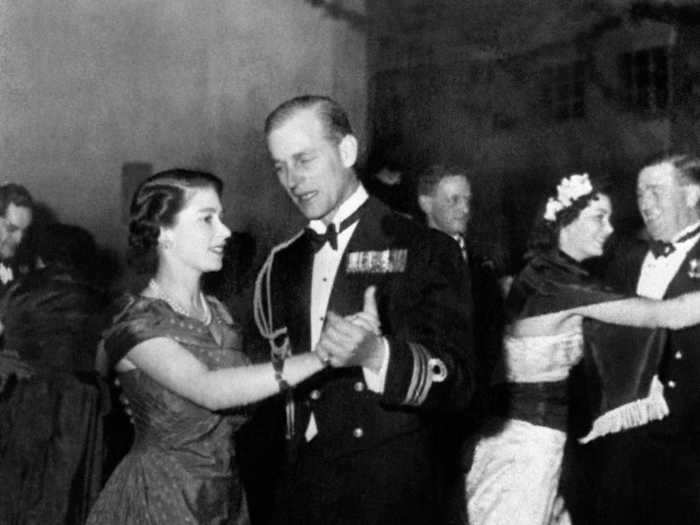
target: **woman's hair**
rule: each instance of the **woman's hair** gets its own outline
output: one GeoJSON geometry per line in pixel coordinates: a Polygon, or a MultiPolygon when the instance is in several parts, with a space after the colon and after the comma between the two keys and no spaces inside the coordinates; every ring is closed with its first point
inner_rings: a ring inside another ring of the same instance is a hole
{"type": "Polygon", "coordinates": [[[189,197],[188,192],[194,189],[213,188],[220,197],[224,184],[218,177],[210,173],[183,169],[172,169],[154,174],[139,185],[131,201],[127,258],[128,264],[137,272],[143,274],[151,274],[155,272],[158,262],[156,249],[162,227],[172,227],[175,223],[177,215],[185,206],[189,197]]]}
{"type": "Polygon", "coordinates": [[[590,178],[586,175],[574,175],[562,178],[556,189],[547,196],[546,204],[540,206],[527,244],[528,251],[526,258],[558,247],[559,235],[562,229],[575,221],[590,203],[601,195],[607,195],[607,184],[601,179],[590,178]],[[574,184],[573,194],[566,195],[567,190],[562,187],[569,185],[572,179],[579,177],[574,184]]]}

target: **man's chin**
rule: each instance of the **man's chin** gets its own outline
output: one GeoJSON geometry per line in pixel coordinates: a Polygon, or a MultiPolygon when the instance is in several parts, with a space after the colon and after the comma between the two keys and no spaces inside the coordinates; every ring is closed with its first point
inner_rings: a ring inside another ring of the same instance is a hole
{"type": "Polygon", "coordinates": [[[302,214],[306,219],[310,221],[315,220],[323,220],[328,214],[321,211],[313,207],[305,207],[299,204],[298,208],[302,214]]]}

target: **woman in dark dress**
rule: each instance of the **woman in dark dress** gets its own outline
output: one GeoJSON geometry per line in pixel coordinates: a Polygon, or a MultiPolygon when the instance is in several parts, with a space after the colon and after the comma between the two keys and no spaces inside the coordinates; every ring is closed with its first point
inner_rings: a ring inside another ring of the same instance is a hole
{"type": "Polygon", "coordinates": [[[220,270],[229,229],[222,223],[221,180],[210,174],[183,170],[169,170],[150,177],[138,189],[132,201],[129,243],[130,261],[151,272],[152,278],[139,295],[124,297],[124,306],[105,335],[104,346],[108,362],[115,367],[133,415],[136,436],[131,450],[116,468],[87,520],[90,525],[121,524],[222,524],[247,522],[247,512],[232,446],[233,434],[245,420],[245,406],[277,393],[323,369],[325,363],[313,352],[294,356],[281,363],[250,365],[241,350],[241,335],[223,305],[214,298],[203,295],[200,284],[202,273],[220,270]]]}
{"type": "Polygon", "coordinates": [[[3,296],[0,312],[4,326],[4,347],[0,353],[0,524],[31,523],[73,525],[84,523],[91,505],[96,499],[102,483],[102,416],[108,405],[95,370],[95,354],[100,332],[104,325],[105,296],[91,284],[88,271],[97,253],[91,234],[79,227],[53,223],[41,234],[37,250],[42,268],[13,283],[3,296]]]}

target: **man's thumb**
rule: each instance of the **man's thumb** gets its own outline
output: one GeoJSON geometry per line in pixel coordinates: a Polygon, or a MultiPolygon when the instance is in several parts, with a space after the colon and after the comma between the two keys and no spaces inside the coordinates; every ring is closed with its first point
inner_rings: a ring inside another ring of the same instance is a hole
{"type": "Polygon", "coordinates": [[[367,288],[364,293],[364,297],[363,312],[369,314],[378,318],[378,311],[376,299],[376,286],[372,285],[367,288]]]}

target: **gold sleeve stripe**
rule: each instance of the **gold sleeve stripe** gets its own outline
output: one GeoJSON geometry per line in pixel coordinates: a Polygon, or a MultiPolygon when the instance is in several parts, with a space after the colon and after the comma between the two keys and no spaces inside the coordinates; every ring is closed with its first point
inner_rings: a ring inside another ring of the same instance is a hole
{"type": "Polygon", "coordinates": [[[430,358],[430,354],[422,345],[415,343],[407,343],[413,355],[413,371],[411,381],[409,385],[404,403],[411,406],[420,406],[425,400],[429,392],[432,382],[432,378],[428,364],[430,358]]]}

